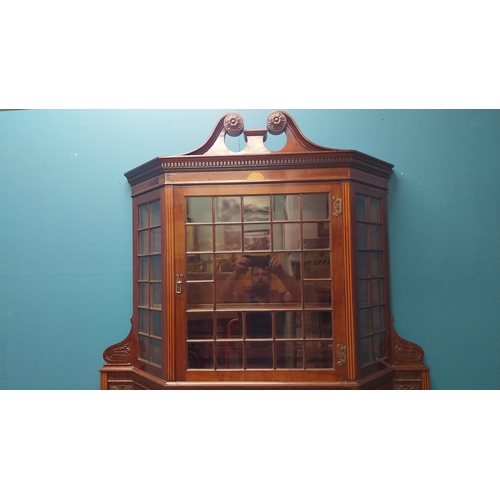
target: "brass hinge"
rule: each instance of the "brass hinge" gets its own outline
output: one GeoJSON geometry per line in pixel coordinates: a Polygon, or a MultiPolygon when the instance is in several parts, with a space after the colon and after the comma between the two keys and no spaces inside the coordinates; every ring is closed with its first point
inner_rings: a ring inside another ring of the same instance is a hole
{"type": "Polygon", "coordinates": [[[333,203],[332,204],[332,213],[333,217],[338,217],[342,212],[342,199],[336,196],[333,196],[332,199],[333,203]]]}

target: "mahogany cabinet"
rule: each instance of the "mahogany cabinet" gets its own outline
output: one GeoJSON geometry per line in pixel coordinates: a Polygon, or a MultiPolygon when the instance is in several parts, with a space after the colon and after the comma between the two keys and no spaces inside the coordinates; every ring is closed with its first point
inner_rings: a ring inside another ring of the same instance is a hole
{"type": "Polygon", "coordinates": [[[101,371],[101,389],[289,388],[294,389],[429,389],[428,369],[423,362],[423,350],[417,345],[400,338],[393,328],[390,306],[387,212],[387,184],[393,165],[359,152],[321,147],[305,138],[290,115],[277,110],[268,117],[266,129],[245,130],[242,116],[232,112],[221,118],[204,146],[186,154],[156,158],[126,173],[133,196],[133,311],[130,334],[121,342],[104,350],[105,363],[101,371]],[[266,149],[267,134],[286,134],[285,144],[279,152],[266,149]],[[240,153],[229,150],[225,137],[243,134],[247,146],[240,153]]]}

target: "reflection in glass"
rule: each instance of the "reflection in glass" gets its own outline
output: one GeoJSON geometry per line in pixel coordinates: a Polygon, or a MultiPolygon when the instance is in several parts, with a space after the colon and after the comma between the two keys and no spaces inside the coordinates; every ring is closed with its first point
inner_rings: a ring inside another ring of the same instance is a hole
{"type": "Polygon", "coordinates": [[[371,280],[372,302],[373,305],[377,305],[383,303],[383,280],[381,279],[375,279],[371,280]]]}
{"type": "Polygon", "coordinates": [[[245,342],[246,352],[246,367],[250,369],[253,368],[273,368],[273,342],[245,342]]]}
{"type": "Polygon", "coordinates": [[[207,279],[212,279],[213,275],[213,254],[203,254],[189,255],[187,259],[188,269],[188,278],[193,280],[200,279],[206,280],[207,279]]]}
{"type": "Polygon", "coordinates": [[[385,348],[385,334],[380,334],[373,337],[374,357],[376,358],[380,358],[385,356],[386,349],[385,348]]]}
{"type": "Polygon", "coordinates": [[[296,223],[276,224],[273,224],[273,250],[300,250],[300,224],[296,223]]]}
{"type": "Polygon", "coordinates": [[[304,249],[319,249],[321,248],[328,249],[330,244],[329,229],[329,223],[320,223],[316,222],[314,223],[303,223],[302,227],[303,229],[303,245],[304,249]]]}
{"type": "Polygon", "coordinates": [[[375,277],[382,276],[382,253],[380,252],[370,252],[371,274],[372,277],[375,277]]]}
{"type": "Polygon", "coordinates": [[[281,221],[288,220],[299,220],[299,195],[273,195],[273,220],[277,220],[281,221]]]}
{"type": "Polygon", "coordinates": [[[162,363],[162,344],[161,340],[155,339],[151,339],[151,362],[161,366],[162,363]]]}
{"type": "Polygon", "coordinates": [[[216,251],[241,251],[242,245],[242,239],[241,234],[242,230],[241,225],[220,225],[215,227],[216,233],[216,251]]]}
{"type": "Polygon", "coordinates": [[[368,277],[368,252],[358,251],[357,254],[358,273],[358,277],[361,278],[368,277]]]}
{"type": "Polygon", "coordinates": [[[288,338],[302,338],[302,319],[301,312],[297,311],[278,311],[274,314],[276,315],[274,336],[279,339],[288,338]]]}
{"type": "Polygon", "coordinates": [[[149,362],[150,358],[150,338],[145,336],[139,335],[138,338],[138,357],[145,360],[149,362]]]}
{"type": "Polygon", "coordinates": [[[306,368],[333,368],[333,345],[332,341],[305,341],[306,353],[306,368]]]}
{"type": "Polygon", "coordinates": [[[139,206],[138,228],[140,229],[149,227],[149,208],[148,204],[144,204],[139,206]]]}
{"type": "Polygon", "coordinates": [[[233,313],[227,312],[229,313],[221,313],[217,315],[217,338],[242,338],[243,336],[242,327],[239,314],[235,312],[233,313]]]}
{"type": "Polygon", "coordinates": [[[157,201],[155,201],[150,204],[151,212],[151,226],[159,226],[160,224],[160,203],[158,199],[157,201]]]}
{"type": "Polygon", "coordinates": [[[331,281],[327,280],[320,281],[320,280],[304,282],[304,303],[305,307],[331,307],[331,281]]]}
{"type": "Polygon", "coordinates": [[[369,294],[369,281],[367,280],[359,280],[358,283],[358,302],[360,307],[365,307],[370,305],[369,294]]]}
{"type": "Polygon", "coordinates": [[[149,230],[145,230],[138,233],[139,237],[139,249],[138,253],[141,254],[148,254],[149,252],[149,230]]]}
{"type": "Polygon", "coordinates": [[[145,280],[145,281],[149,280],[149,257],[140,257],[139,260],[139,280],[145,280]]]}
{"type": "MultiPolygon", "coordinates": [[[[235,267],[237,261],[240,256],[239,254],[219,254],[217,256],[216,269],[217,273],[231,273],[234,271],[235,267]]],[[[222,280],[226,277],[221,277],[222,280]]]]}
{"type": "Polygon", "coordinates": [[[272,313],[267,311],[258,311],[256,312],[248,312],[244,314],[244,318],[246,327],[246,338],[272,338],[272,313]]]}
{"type": "Polygon", "coordinates": [[[145,309],[140,309],[139,312],[139,331],[145,333],[149,333],[149,310],[145,309]]]}
{"type": "Polygon", "coordinates": [[[162,329],[161,312],[157,311],[151,311],[151,335],[158,336],[156,337],[161,337],[162,335],[162,329]]]}
{"type": "Polygon", "coordinates": [[[371,336],[366,338],[362,338],[360,341],[360,357],[361,365],[368,363],[373,359],[372,356],[372,340],[371,336]]]}
{"type": "Polygon", "coordinates": [[[224,341],[216,343],[216,352],[217,368],[220,369],[229,368],[233,369],[238,368],[243,368],[243,342],[237,342],[224,341]]]}
{"type": "MultiPolygon", "coordinates": [[[[187,324],[187,364],[189,369],[225,370],[333,368],[332,283],[330,239],[329,193],[287,195],[187,197],[186,240],[187,275],[184,288],[187,324]],[[290,283],[296,281],[280,274],[271,276],[270,296],[250,295],[251,279],[250,272],[242,274],[228,296],[223,285],[234,270],[236,261],[243,255],[258,257],[272,257],[282,264],[287,273],[301,281],[293,293],[299,297],[296,302],[288,303],[283,300],[290,283]],[[302,302],[301,293],[305,294],[305,311],[301,308],[302,302]],[[223,289],[225,301],[217,298],[223,289]],[[302,235],[306,241],[302,247],[302,235]]],[[[161,302],[161,285],[152,282],[149,287],[150,309],[161,302]]],[[[156,235],[151,233],[149,252],[155,254],[154,248],[161,249],[161,235],[159,229],[156,235]]],[[[151,276],[156,277],[154,256],[150,256],[151,276]]],[[[156,333],[162,326],[155,327],[155,319],[151,316],[151,327],[156,333]]]]}
{"type": "Polygon", "coordinates": [[[304,278],[330,278],[331,274],[330,263],[330,252],[304,252],[304,278]]]}
{"type": "Polygon", "coordinates": [[[370,311],[369,307],[364,309],[359,309],[359,313],[360,335],[362,336],[369,335],[371,332],[371,324],[370,311]]]}
{"type": "Polygon", "coordinates": [[[304,311],[304,334],[305,338],[333,338],[332,323],[332,316],[330,311],[304,311]]]}
{"type": "Polygon", "coordinates": [[[244,196],[243,199],[243,212],[244,216],[243,219],[245,222],[258,221],[270,221],[270,196],[244,196]]]}
{"type": "Polygon", "coordinates": [[[161,284],[157,283],[152,283],[151,286],[151,298],[152,302],[151,307],[158,308],[162,309],[161,308],[162,304],[161,303],[161,284]]]}
{"type": "Polygon", "coordinates": [[[357,250],[365,250],[369,248],[368,241],[368,225],[363,223],[357,223],[356,226],[357,250]]]}
{"type": "Polygon", "coordinates": [[[155,229],[151,229],[151,252],[154,253],[160,253],[161,251],[161,228],[153,228],[155,229]]]}
{"type": "Polygon", "coordinates": [[[302,194],[302,220],[324,220],[328,219],[328,200],[329,198],[328,193],[316,193],[312,194],[302,194]]]}
{"type": "Polygon", "coordinates": [[[188,282],[186,283],[188,308],[194,308],[192,309],[201,308],[213,308],[213,298],[214,300],[213,291],[213,283],[188,282]]]}
{"type": "Polygon", "coordinates": [[[374,222],[377,223],[381,222],[380,213],[380,200],[375,198],[370,198],[370,222],[374,222]]]}
{"type": "Polygon", "coordinates": [[[188,344],[187,369],[214,369],[214,347],[213,342],[194,342],[188,344]]]}
{"type": "Polygon", "coordinates": [[[373,328],[375,332],[378,332],[384,329],[384,322],[383,311],[384,307],[383,306],[373,307],[373,328]]]}
{"type": "Polygon", "coordinates": [[[274,314],[275,319],[274,322],[274,337],[278,338],[282,338],[286,337],[291,338],[301,334],[301,330],[300,323],[297,317],[295,312],[291,311],[288,312],[284,311],[276,311],[274,314]]]}
{"type": "Polygon", "coordinates": [[[187,222],[198,223],[212,223],[212,197],[187,197],[187,222]]]}
{"type": "Polygon", "coordinates": [[[188,239],[187,244],[187,252],[194,251],[200,252],[205,251],[213,251],[212,226],[210,225],[201,225],[199,226],[190,226],[193,233],[192,238],[188,239]]]}
{"type": "Polygon", "coordinates": [[[253,225],[255,224],[246,224],[244,227],[244,250],[247,251],[266,250],[270,250],[271,246],[270,224],[253,225]]]}
{"type": "Polygon", "coordinates": [[[295,342],[282,342],[276,343],[275,350],[276,348],[276,368],[286,368],[290,369],[303,368],[303,342],[293,341],[295,342]]]}
{"type": "Polygon", "coordinates": [[[240,197],[215,197],[215,222],[241,222],[241,201],[240,197]]]}
{"type": "Polygon", "coordinates": [[[361,222],[365,222],[368,221],[366,206],[366,202],[367,198],[366,196],[358,195],[356,195],[356,220],[361,222]]]}
{"type": "Polygon", "coordinates": [[[275,256],[280,254],[273,255],[276,259],[282,262],[284,268],[287,272],[289,274],[297,280],[300,281],[302,278],[300,262],[301,262],[301,254],[297,252],[292,252],[288,253],[284,253],[282,259],[275,256]]]}
{"type": "Polygon", "coordinates": [[[212,313],[192,313],[190,312],[186,314],[187,320],[187,339],[213,339],[213,320],[212,313]]]}
{"type": "Polygon", "coordinates": [[[149,283],[140,283],[139,286],[139,305],[145,307],[149,307],[149,283]]]}
{"type": "Polygon", "coordinates": [[[157,281],[161,281],[161,255],[151,256],[151,280],[157,281]]]}
{"type": "Polygon", "coordinates": [[[370,236],[370,249],[380,249],[382,248],[381,243],[381,226],[375,225],[371,225],[369,226],[370,236]]]}

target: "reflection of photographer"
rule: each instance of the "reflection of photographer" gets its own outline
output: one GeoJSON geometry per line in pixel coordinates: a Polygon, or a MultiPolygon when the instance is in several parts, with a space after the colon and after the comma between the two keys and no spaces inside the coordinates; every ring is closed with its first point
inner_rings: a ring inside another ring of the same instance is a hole
{"type": "Polygon", "coordinates": [[[220,295],[221,300],[225,302],[256,303],[279,303],[300,302],[300,284],[291,276],[287,273],[280,262],[270,256],[246,256],[244,255],[237,260],[233,273],[226,280],[221,288],[220,295]],[[235,288],[240,277],[248,272],[251,267],[251,287],[248,293],[236,293],[235,288]],[[271,277],[272,273],[276,275],[286,288],[285,292],[281,292],[271,290],[271,277]]]}

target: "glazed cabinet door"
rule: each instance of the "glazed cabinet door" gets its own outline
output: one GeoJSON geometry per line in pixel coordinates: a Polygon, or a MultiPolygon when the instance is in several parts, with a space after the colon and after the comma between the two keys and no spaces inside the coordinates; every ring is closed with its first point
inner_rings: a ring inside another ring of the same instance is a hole
{"type": "Polygon", "coordinates": [[[341,183],[283,185],[240,185],[208,187],[177,187],[173,189],[175,238],[175,279],[174,310],[175,379],[181,381],[332,382],[346,379],[344,269],[344,221],[339,205],[341,183]]]}
{"type": "Polygon", "coordinates": [[[355,346],[357,365],[357,378],[365,377],[385,369],[392,361],[391,357],[389,280],[386,191],[358,184],[352,183],[350,187],[351,192],[352,232],[355,236],[353,242],[353,279],[355,294],[354,306],[355,346]]]}
{"type": "Polygon", "coordinates": [[[133,224],[134,268],[134,319],[132,327],[134,338],[131,348],[134,365],[144,371],[157,377],[166,378],[167,356],[166,334],[168,321],[170,314],[166,300],[169,298],[169,291],[164,288],[167,281],[166,273],[169,254],[166,250],[165,239],[171,224],[166,221],[165,198],[163,189],[158,189],[135,198],[133,207],[134,213],[133,224]]]}

